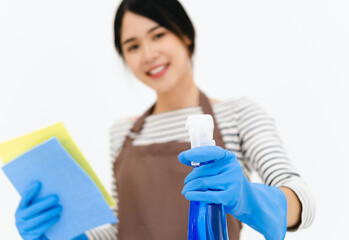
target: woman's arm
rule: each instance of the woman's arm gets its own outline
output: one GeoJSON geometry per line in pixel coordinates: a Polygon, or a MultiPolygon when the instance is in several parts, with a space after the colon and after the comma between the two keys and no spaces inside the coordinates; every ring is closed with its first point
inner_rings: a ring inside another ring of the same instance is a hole
{"type": "Polygon", "coordinates": [[[241,141],[241,145],[243,154],[243,158],[250,166],[256,170],[259,176],[266,185],[275,186],[279,188],[285,195],[287,199],[287,231],[294,231],[309,227],[313,221],[315,214],[315,203],[312,195],[306,184],[295,167],[291,163],[281,140],[274,121],[260,105],[248,99],[244,98],[236,109],[237,124],[241,141]]]}
{"type": "Polygon", "coordinates": [[[300,202],[297,196],[290,188],[284,187],[280,187],[280,188],[284,193],[287,199],[287,228],[289,229],[293,229],[298,228],[301,222],[301,215],[302,207],[300,202]]]}

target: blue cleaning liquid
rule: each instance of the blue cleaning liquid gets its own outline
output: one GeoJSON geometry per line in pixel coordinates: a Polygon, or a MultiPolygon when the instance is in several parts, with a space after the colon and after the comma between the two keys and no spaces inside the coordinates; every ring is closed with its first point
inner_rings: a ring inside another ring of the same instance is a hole
{"type": "Polygon", "coordinates": [[[228,240],[227,228],[225,210],[223,205],[221,204],[207,204],[206,229],[208,230],[205,232],[209,232],[209,238],[207,239],[214,240],[228,240]]]}
{"type": "Polygon", "coordinates": [[[190,204],[189,214],[188,235],[188,240],[228,240],[227,227],[226,222],[226,218],[224,209],[223,205],[219,204],[209,204],[195,201],[191,201],[190,204]]]}

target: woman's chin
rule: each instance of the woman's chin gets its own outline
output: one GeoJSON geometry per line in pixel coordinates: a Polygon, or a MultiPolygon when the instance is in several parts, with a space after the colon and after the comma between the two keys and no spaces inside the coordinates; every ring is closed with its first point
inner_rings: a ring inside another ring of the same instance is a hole
{"type": "Polygon", "coordinates": [[[147,85],[154,90],[158,95],[163,94],[169,93],[170,92],[174,90],[175,88],[175,84],[172,84],[168,82],[163,82],[161,83],[153,84],[149,85],[151,84],[147,85]]]}

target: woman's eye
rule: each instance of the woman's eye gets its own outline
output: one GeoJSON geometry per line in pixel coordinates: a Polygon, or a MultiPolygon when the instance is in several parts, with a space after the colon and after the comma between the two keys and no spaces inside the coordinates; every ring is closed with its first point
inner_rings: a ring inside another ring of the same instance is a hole
{"type": "Polygon", "coordinates": [[[154,41],[155,40],[162,37],[164,34],[165,33],[158,33],[160,34],[156,34],[154,37],[154,41]]]}
{"type": "Polygon", "coordinates": [[[128,52],[130,52],[136,50],[138,47],[138,45],[133,45],[128,48],[128,52]]]}

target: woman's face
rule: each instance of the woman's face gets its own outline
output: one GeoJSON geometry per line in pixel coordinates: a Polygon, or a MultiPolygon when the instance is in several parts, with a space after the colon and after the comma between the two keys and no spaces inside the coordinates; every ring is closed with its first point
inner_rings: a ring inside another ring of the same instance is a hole
{"type": "Polygon", "coordinates": [[[182,83],[192,78],[191,67],[191,63],[188,48],[186,44],[191,44],[188,39],[185,43],[173,33],[161,26],[157,23],[145,17],[130,12],[126,12],[123,18],[121,33],[121,42],[124,59],[126,63],[137,78],[144,83],[159,93],[165,93],[182,83]]]}

